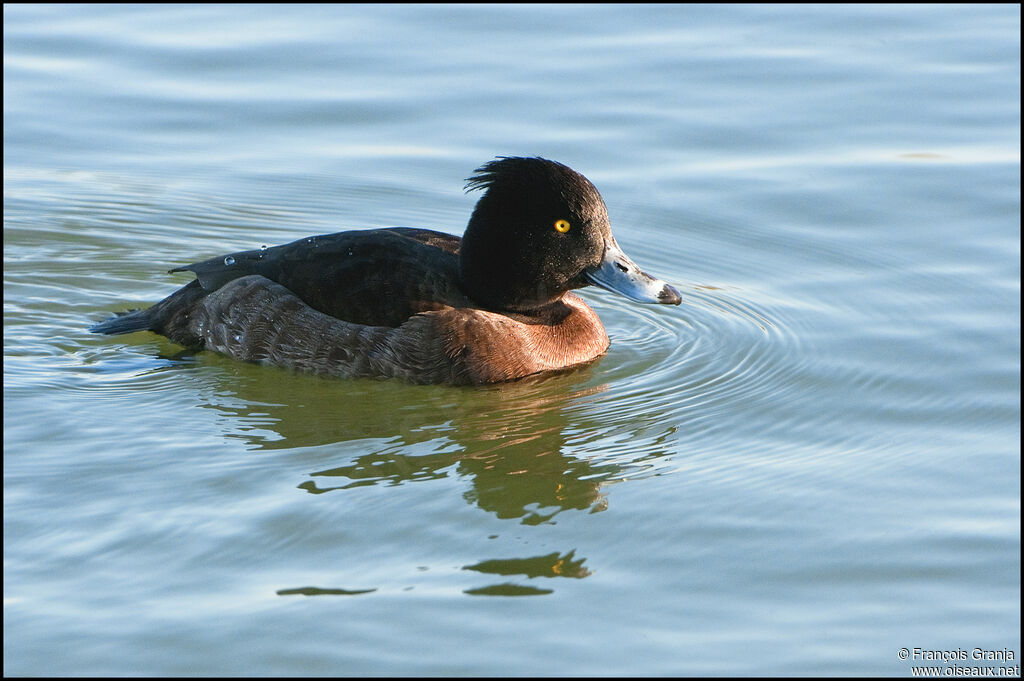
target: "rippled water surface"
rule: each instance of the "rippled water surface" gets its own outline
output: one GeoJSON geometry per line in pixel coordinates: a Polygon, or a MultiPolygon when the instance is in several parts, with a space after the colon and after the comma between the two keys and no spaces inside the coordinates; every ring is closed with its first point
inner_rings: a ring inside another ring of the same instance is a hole
{"type": "Polygon", "coordinates": [[[4,667],[13,675],[544,675],[781,674],[910,675],[919,650],[1005,650],[1020,658],[1020,11],[1018,6],[948,6],[6,6],[4,23],[4,667]],[[619,244],[646,270],[678,285],[684,305],[646,307],[592,288],[582,293],[604,321],[613,344],[599,362],[569,373],[480,388],[413,386],[393,381],[319,379],[186,350],[150,333],[98,338],[86,327],[116,311],[152,304],[190,279],[167,269],[213,256],[332,231],[399,225],[461,233],[476,198],[461,191],[472,169],[498,155],[542,155],[576,167],[602,190],[619,244]]]}

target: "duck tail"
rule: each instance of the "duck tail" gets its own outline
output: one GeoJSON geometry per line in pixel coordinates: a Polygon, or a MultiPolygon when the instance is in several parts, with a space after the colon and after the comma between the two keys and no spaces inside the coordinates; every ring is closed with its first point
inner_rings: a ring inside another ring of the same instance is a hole
{"type": "Polygon", "coordinates": [[[117,335],[152,329],[152,308],[142,310],[131,310],[119,313],[114,317],[90,326],[89,331],[93,333],[112,335],[117,335]]]}
{"type": "Polygon", "coordinates": [[[123,312],[116,316],[91,326],[89,330],[94,333],[115,335],[147,330],[161,334],[178,343],[190,347],[202,347],[202,341],[196,334],[191,321],[191,316],[195,306],[208,294],[200,285],[198,280],[194,280],[158,303],[146,309],[123,312]]]}

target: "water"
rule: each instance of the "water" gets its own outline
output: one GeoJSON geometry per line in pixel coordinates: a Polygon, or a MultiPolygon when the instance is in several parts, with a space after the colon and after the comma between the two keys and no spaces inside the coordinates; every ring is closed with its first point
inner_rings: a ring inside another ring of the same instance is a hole
{"type": "Polygon", "coordinates": [[[923,653],[902,661],[898,650],[1008,650],[1020,658],[1020,10],[1018,6],[211,6],[32,6],[4,7],[4,667],[11,675],[541,675],[779,674],[910,675],[923,653]],[[320,379],[186,351],[153,334],[97,338],[85,329],[111,312],[153,303],[190,279],[166,270],[199,259],[332,231],[399,225],[461,233],[476,197],[460,191],[471,170],[497,155],[543,155],[586,173],[604,195],[619,244],[646,270],[678,285],[685,305],[645,307],[591,288],[583,293],[607,326],[613,346],[598,363],[567,375],[474,389],[320,379]]]}

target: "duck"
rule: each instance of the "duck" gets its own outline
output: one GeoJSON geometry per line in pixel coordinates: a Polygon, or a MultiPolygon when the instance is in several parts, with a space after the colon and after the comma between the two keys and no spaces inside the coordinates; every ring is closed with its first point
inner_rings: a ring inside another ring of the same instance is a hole
{"type": "Polygon", "coordinates": [[[605,201],[588,178],[561,163],[541,157],[498,157],[478,167],[466,182],[466,191],[482,191],[462,237],[427,229],[400,227],[347,231],[304,238],[282,245],[232,253],[171,269],[168,273],[191,272],[196,278],[149,308],[120,313],[89,328],[93,333],[113,335],[145,331],[159,334],[189,349],[214,351],[235,359],[340,378],[393,378],[419,384],[486,385],[575,368],[602,357],[611,343],[600,318],[574,291],[592,285],[620,294],[635,303],[680,305],[681,296],[673,286],[642,271],[623,251],[613,238],[605,201]]]}

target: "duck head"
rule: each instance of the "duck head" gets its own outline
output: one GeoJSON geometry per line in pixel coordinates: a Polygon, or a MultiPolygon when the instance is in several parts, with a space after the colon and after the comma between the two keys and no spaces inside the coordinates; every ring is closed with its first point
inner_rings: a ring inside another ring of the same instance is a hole
{"type": "Polygon", "coordinates": [[[672,286],[643,272],[622,250],[613,238],[605,203],[594,185],[586,178],[565,165],[542,158],[501,157],[478,168],[467,182],[467,190],[484,190],[472,214],[460,247],[460,277],[465,293],[491,309],[527,312],[556,301],[567,291],[592,284],[620,294],[638,303],[680,304],[680,295],[672,286]]]}

